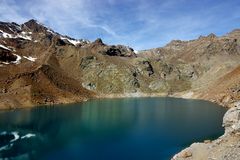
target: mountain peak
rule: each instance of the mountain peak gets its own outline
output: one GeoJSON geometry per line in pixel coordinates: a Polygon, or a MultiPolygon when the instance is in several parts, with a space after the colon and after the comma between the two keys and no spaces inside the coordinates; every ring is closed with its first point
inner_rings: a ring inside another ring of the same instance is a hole
{"type": "Polygon", "coordinates": [[[19,32],[17,31],[21,30],[20,26],[17,24],[13,22],[9,23],[11,22],[0,22],[0,30],[7,33],[11,33],[11,34],[15,32],[19,32]]]}
{"type": "Polygon", "coordinates": [[[229,36],[234,37],[239,37],[240,35],[240,29],[235,29],[229,33],[228,34],[229,36]]]}
{"type": "Polygon", "coordinates": [[[47,30],[47,28],[42,24],[36,20],[34,19],[32,19],[28,21],[23,24],[22,27],[28,28],[29,29],[33,31],[34,32],[42,32],[47,30]]]}
{"type": "Polygon", "coordinates": [[[93,43],[99,45],[104,45],[104,44],[101,38],[97,38],[93,43]]]}
{"type": "Polygon", "coordinates": [[[26,22],[25,23],[31,22],[32,23],[38,23],[38,21],[34,19],[31,19],[26,22]]]}
{"type": "Polygon", "coordinates": [[[213,33],[211,33],[206,37],[211,38],[216,38],[217,36],[213,33]]]}
{"type": "Polygon", "coordinates": [[[24,24],[28,26],[31,25],[38,25],[43,26],[41,23],[34,19],[31,19],[26,22],[24,24]]]}
{"type": "Polygon", "coordinates": [[[101,38],[98,38],[93,42],[97,43],[101,43],[102,45],[103,42],[101,38]]]}

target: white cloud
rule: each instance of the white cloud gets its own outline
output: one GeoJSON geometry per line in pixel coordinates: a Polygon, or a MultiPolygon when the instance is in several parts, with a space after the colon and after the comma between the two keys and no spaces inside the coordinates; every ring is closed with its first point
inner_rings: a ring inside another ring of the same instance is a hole
{"type": "Polygon", "coordinates": [[[0,0],[0,5],[1,7],[0,12],[0,16],[1,20],[6,21],[14,21],[19,23],[23,23],[28,19],[33,18],[43,23],[46,23],[57,28],[61,32],[67,33],[67,31],[71,25],[83,27],[97,28],[101,29],[110,35],[114,37],[118,37],[118,35],[110,26],[106,24],[102,24],[94,20],[99,14],[94,7],[94,1],[90,0],[56,0],[58,1],[52,0],[25,1],[27,2],[21,4],[22,6],[17,5],[13,0],[0,0]],[[26,10],[27,13],[21,13],[22,8],[26,10]]]}
{"type": "Polygon", "coordinates": [[[103,30],[114,37],[116,37],[117,33],[107,25],[105,24],[98,23],[94,20],[98,13],[94,10],[93,5],[95,3],[89,0],[71,0],[67,1],[63,0],[54,1],[44,0],[40,0],[36,6],[33,2],[28,4],[31,9],[30,10],[31,15],[35,18],[38,19],[43,22],[47,22],[51,23],[52,26],[56,26],[57,24],[57,28],[62,28],[60,29],[66,32],[68,32],[66,30],[72,25],[78,25],[82,27],[94,27],[99,28],[103,30]]]}
{"type": "MultiPolygon", "coordinates": [[[[201,2],[201,3],[194,0],[190,1],[184,0],[163,0],[159,1],[155,0],[67,0],[25,0],[21,1],[15,0],[0,0],[0,21],[13,21],[21,23],[31,18],[36,19],[61,33],[66,34],[76,35],[75,38],[89,38],[80,36],[89,34],[94,35],[92,32],[101,32],[98,34],[108,43],[120,43],[132,46],[138,50],[153,47],[157,47],[165,44],[172,39],[189,39],[196,38],[201,34],[223,30],[223,27],[230,26],[234,20],[239,19],[239,8],[235,7],[238,3],[234,4],[227,2],[216,3],[208,1],[201,2]],[[197,3],[202,4],[207,3],[206,6],[199,7],[197,3]],[[81,33],[82,28],[86,33],[81,33]],[[217,31],[216,26],[220,29],[217,31]]],[[[240,24],[236,22],[235,24],[240,24]]]]}
{"type": "Polygon", "coordinates": [[[20,10],[19,6],[16,5],[14,1],[15,0],[0,0],[0,17],[1,21],[14,21],[18,23],[24,22],[27,19],[19,14],[20,10]]]}

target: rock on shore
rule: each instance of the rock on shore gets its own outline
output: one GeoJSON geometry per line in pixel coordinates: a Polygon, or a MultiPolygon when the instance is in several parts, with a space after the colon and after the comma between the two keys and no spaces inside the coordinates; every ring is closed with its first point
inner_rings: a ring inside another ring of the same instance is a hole
{"type": "Polygon", "coordinates": [[[224,135],[218,138],[218,139],[211,142],[199,143],[195,143],[193,144],[189,147],[183,150],[172,158],[172,160],[239,160],[240,158],[240,107],[239,102],[237,102],[234,107],[228,110],[224,116],[223,121],[223,126],[225,127],[225,131],[224,135]]]}

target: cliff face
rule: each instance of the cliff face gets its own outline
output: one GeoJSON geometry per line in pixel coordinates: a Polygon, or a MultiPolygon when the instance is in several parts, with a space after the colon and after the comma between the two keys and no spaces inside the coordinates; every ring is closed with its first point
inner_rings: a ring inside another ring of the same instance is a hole
{"type": "Polygon", "coordinates": [[[213,34],[190,41],[184,41],[174,40],[164,47],[141,51],[137,55],[132,48],[120,45],[114,45],[110,46],[103,43],[101,39],[91,42],[83,39],[77,40],[60,34],[55,32],[34,20],[21,24],[0,22],[0,109],[24,107],[29,107],[42,104],[68,103],[82,101],[89,98],[100,97],[125,96],[162,95],[166,95],[189,98],[197,98],[215,101],[221,104],[229,106],[239,100],[240,92],[240,33],[238,29],[222,37],[217,37],[213,34]]]}
{"type": "Polygon", "coordinates": [[[240,35],[238,29],[222,37],[216,37],[215,35],[211,34],[205,37],[201,36],[197,40],[187,41],[173,41],[164,47],[152,50],[153,55],[157,54],[162,57],[162,61],[164,61],[175,67],[179,74],[172,77],[179,77],[185,81],[190,82],[191,87],[187,89],[192,93],[192,97],[210,100],[215,101],[221,104],[226,105],[233,103],[237,100],[239,100],[239,87],[240,83],[239,74],[239,62],[240,48],[239,49],[240,40],[239,39],[240,35]]]}

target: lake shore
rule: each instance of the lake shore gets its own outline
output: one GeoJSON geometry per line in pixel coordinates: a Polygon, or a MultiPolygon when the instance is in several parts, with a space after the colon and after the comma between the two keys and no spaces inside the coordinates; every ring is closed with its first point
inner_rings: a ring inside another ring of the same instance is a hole
{"type": "MultiPolygon", "coordinates": [[[[224,159],[227,157],[231,157],[231,155],[236,155],[240,153],[239,146],[240,146],[239,142],[240,138],[239,133],[238,131],[230,132],[226,132],[225,130],[225,134],[217,139],[213,141],[206,140],[205,142],[199,143],[198,142],[194,143],[189,147],[183,150],[177,154],[171,159],[174,160],[185,160],[183,159],[191,160],[212,159],[212,160],[217,159],[224,159]],[[226,152],[221,152],[224,150],[226,152]]],[[[198,95],[197,95],[192,92],[186,92],[176,93],[172,95],[168,95],[167,93],[141,93],[136,93],[114,94],[101,94],[92,99],[106,99],[119,98],[150,97],[171,97],[178,98],[191,99],[195,99],[209,101],[216,103],[224,107],[230,108],[234,108],[235,104],[239,109],[240,107],[238,103],[234,104],[230,103],[226,105],[223,106],[223,104],[217,101],[206,98],[199,98],[198,95]]],[[[83,102],[91,99],[80,99],[82,100],[70,101],[64,101],[60,103],[49,104],[51,105],[62,104],[64,104],[83,102]]],[[[36,105],[34,105],[26,107],[21,107],[24,108],[31,108],[35,106],[36,105]]],[[[239,124],[240,120],[235,120],[237,124],[231,124],[234,125],[239,124]]],[[[225,115],[225,117],[228,116],[228,111],[225,115]]]]}
{"type": "Polygon", "coordinates": [[[191,92],[184,92],[182,93],[177,93],[173,95],[161,94],[125,94],[105,95],[101,98],[113,98],[136,97],[162,97],[167,96],[177,98],[192,99],[196,99],[209,101],[218,104],[223,107],[230,108],[228,112],[224,115],[223,123],[224,128],[225,126],[225,134],[213,141],[207,140],[203,142],[196,142],[191,145],[187,148],[176,154],[171,160],[208,160],[206,159],[213,160],[223,160],[227,159],[232,160],[237,160],[240,156],[240,126],[240,117],[238,120],[238,116],[232,116],[235,115],[240,115],[240,102],[230,103],[227,102],[223,103],[210,98],[199,98],[191,92]],[[229,126],[233,130],[228,131],[229,126]],[[225,121],[224,119],[229,119],[225,121]],[[233,124],[226,124],[231,123],[233,124]]]}
{"type": "Polygon", "coordinates": [[[223,119],[223,127],[225,128],[225,132],[223,136],[220,137],[213,141],[207,140],[203,142],[199,143],[198,142],[194,143],[174,156],[171,160],[208,160],[206,159],[213,160],[238,160],[240,156],[240,117],[239,119],[240,111],[240,103],[238,102],[239,103],[235,103],[235,107],[233,107],[226,112],[223,119]]]}

